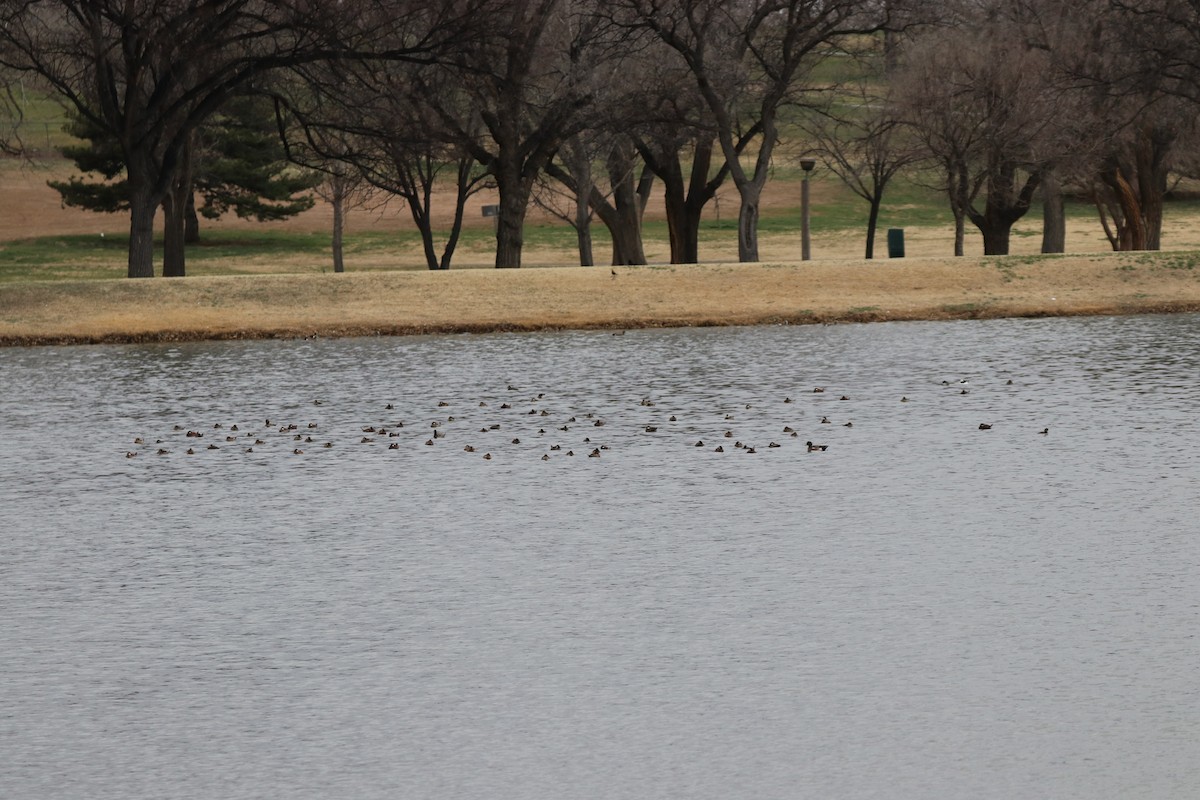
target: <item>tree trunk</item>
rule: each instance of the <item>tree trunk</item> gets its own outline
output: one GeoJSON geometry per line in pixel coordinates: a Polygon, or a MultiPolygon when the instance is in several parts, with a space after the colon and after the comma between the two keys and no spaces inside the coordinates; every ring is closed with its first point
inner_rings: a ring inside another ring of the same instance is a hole
{"type": "Polygon", "coordinates": [[[1110,236],[1114,249],[1120,251],[1146,250],[1147,236],[1146,224],[1141,205],[1136,194],[1119,165],[1113,164],[1102,173],[1102,180],[1112,193],[1114,206],[1113,221],[1116,227],[1115,236],[1110,236]]]}
{"type": "Polygon", "coordinates": [[[456,196],[455,211],[450,232],[439,264],[440,270],[449,270],[456,247],[461,234],[467,200],[471,194],[472,181],[471,174],[471,167],[475,163],[472,158],[461,156],[458,164],[456,182],[456,196]]]}
{"type": "Polygon", "coordinates": [[[609,225],[613,243],[612,265],[640,265],[646,263],[641,230],[642,202],[634,176],[634,150],[628,143],[623,142],[610,153],[608,168],[615,212],[613,223],[609,225]]]}
{"type": "Polygon", "coordinates": [[[618,141],[608,155],[606,167],[612,192],[611,202],[593,184],[589,200],[592,209],[608,229],[612,242],[612,265],[638,265],[646,263],[642,238],[641,220],[653,175],[645,169],[640,180],[634,180],[635,152],[628,141],[618,141]]]}
{"type": "Polygon", "coordinates": [[[984,241],[984,255],[1008,255],[1009,251],[1011,224],[1001,220],[989,219],[979,226],[984,241]]]}
{"type": "Polygon", "coordinates": [[[436,172],[423,156],[418,161],[402,166],[398,161],[395,166],[400,167],[400,172],[408,177],[403,181],[406,186],[403,196],[407,201],[409,215],[413,216],[413,222],[421,236],[421,248],[425,253],[425,269],[435,271],[443,269],[438,260],[437,244],[433,242],[433,221],[430,217],[433,192],[433,177],[436,172]]]}
{"type": "Polygon", "coordinates": [[[1138,190],[1143,217],[1143,224],[1145,232],[1144,249],[1149,250],[1161,250],[1161,240],[1163,213],[1163,206],[1167,183],[1167,170],[1161,166],[1160,160],[1153,157],[1148,157],[1145,164],[1139,163],[1138,170],[1138,190]]]}
{"type": "Polygon", "coordinates": [[[590,216],[587,216],[586,207],[583,213],[584,219],[579,219],[577,214],[577,240],[579,253],[580,265],[587,267],[594,266],[593,243],[590,222],[590,216]]]}
{"type": "Polygon", "coordinates": [[[865,259],[874,259],[874,250],[878,221],[882,198],[882,192],[878,191],[871,197],[869,211],[866,238],[865,259]]]}
{"type": "Polygon", "coordinates": [[[967,205],[965,211],[982,234],[984,242],[984,255],[1009,255],[1011,227],[1028,212],[1034,194],[1041,183],[1041,172],[1029,172],[1023,181],[1019,180],[1018,168],[1008,160],[998,160],[987,175],[987,195],[983,212],[976,210],[973,205],[967,205]]]}
{"type": "Polygon", "coordinates": [[[1163,204],[1167,188],[1168,158],[1178,134],[1171,126],[1153,125],[1141,133],[1136,149],[1137,189],[1143,214],[1145,233],[1145,250],[1159,250],[1161,246],[1163,204]]]}
{"type": "Polygon", "coordinates": [[[164,234],[163,277],[184,277],[186,273],[186,256],[185,249],[187,208],[193,192],[190,139],[181,150],[173,180],[163,202],[164,214],[164,234]]]}
{"type": "Polygon", "coordinates": [[[686,209],[682,175],[670,170],[660,174],[664,187],[664,205],[670,245],[670,260],[672,264],[691,263],[686,260],[686,240],[685,219],[686,209]]]}
{"type": "Polygon", "coordinates": [[[614,226],[609,228],[612,240],[613,253],[612,258],[612,265],[617,266],[641,265],[646,263],[642,247],[640,228],[623,224],[614,226]]]}
{"type": "Polygon", "coordinates": [[[573,227],[576,229],[580,263],[581,266],[594,266],[593,244],[591,226],[591,213],[589,203],[592,187],[590,173],[580,172],[578,176],[578,186],[575,196],[575,219],[573,227]]]}
{"type": "Polygon", "coordinates": [[[751,263],[759,261],[758,246],[758,227],[761,190],[755,183],[746,183],[739,187],[740,205],[738,223],[738,243],[739,261],[743,263],[751,263]]]}
{"type": "Polygon", "coordinates": [[[519,166],[513,165],[504,165],[494,173],[499,194],[499,211],[497,219],[495,268],[517,268],[521,266],[523,243],[523,230],[531,187],[530,182],[525,180],[521,174],[519,166]]]}
{"type": "Polygon", "coordinates": [[[139,191],[131,191],[130,200],[130,229],[127,276],[131,278],[154,278],[154,220],[158,204],[154,201],[149,192],[139,191]]]}
{"type": "Polygon", "coordinates": [[[189,193],[187,199],[185,215],[184,244],[195,244],[200,242],[200,229],[197,211],[196,210],[194,193],[189,193]]]}
{"type": "Polygon", "coordinates": [[[346,194],[343,180],[339,175],[332,178],[333,183],[331,204],[333,217],[332,222],[332,240],[331,244],[333,268],[334,273],[341,273],[345,272],[344,261],[344,233],[346,194]]]}
{"type": "Polygon", "coordinates": [[[432,271],[439,271],[442,267],[437,255],[432,224],[428,214],[418,212],[414,206],[413,217],[421,237],[427,268],[432,271]]]}
{"type": "Polygon", "coordinates": [[[1064,253],[1066,232],[1065,219],[1065,200],[1057,175],[1049,171],[1043,178],[1042,188],[1043,198],[1043,235],[1041,249],[1041,253],[1064,253]]]}
{"type": "Polygon", "coordinates": [[[683,208],[677,211],[673,219],[673,223],[677,231],[678,248],[675,241],[672,242],[672,263],[689,264],[699,263],[698,246],[699,233],[702,217],[703,205],[685,201],[683,208]]]}
{"type": "Polygon", "coordinates": [[[965,166],[959,162],[952,159],[946,159],[944,166],[946,171],[947,181],[946,185],[955,225],[954,246],[954,257],[963,257],[965,253],[965,221],[967,213],[967,209],[971,202],[971,194],[965,166]]]}
{"type": "Polygon", "coordinates": [[[659,175],[664,181],[664,203],[670,241],[671,255],[671,264],[693,264],[698,262],[698,244],[700,225],[704,206],[711,195],[704,197],[697,195],[685,195],[682,174],[674,175],[670,169],[659,175]]]}
{"type": "Polygon", "coordinates": [[[664,203],[671,248],[671,264],[697,263],[699,231],[704,208],[728,175],[728,169],[723,167],[711,180],[709,175],[714,147],[714,139],[701,136],[692,142],[693,149],[690,176],[686,186],[683,171],[682,145],[676,142],[660,143],[657,150],[645,142],[639,142],[638,147],[648,167],[664,184],[664,203]]]}
{"type": "Polygon", "coordinates": [[[186,273],[185,260],[185,233],[186,201],[177,192],[173,192],[164,201],[162,205],[164,213],[163,244],[163,277],[184,277],[186,273]]]}

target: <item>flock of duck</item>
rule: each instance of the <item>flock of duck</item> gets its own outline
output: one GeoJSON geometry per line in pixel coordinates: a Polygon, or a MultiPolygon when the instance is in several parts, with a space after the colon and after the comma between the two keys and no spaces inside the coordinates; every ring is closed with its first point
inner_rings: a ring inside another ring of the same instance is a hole
{"type": "MultiPolygon", "coordinates": [[[[390,414],[388,419],[355,426],[350,438],[342,427],[335,436],[318,421],[282,422],[266,419],[259,423],[221,423],[191,427],[177,424],[163,434],[133,438],[134,449],[125,451],[126,458],[178,455],[195,456],[212,451],[287,453],[296,457],[349,446],[393,451],[410,448],[453,448],[489,461],[503,452],[532,451],[545,462],[557,457],[603,458],[605,452],[628,444],[630,436],[657,436],[718,453],[753,453],[799,446],[807,453],[825,453],[831,445],[814,441],[825,425],[853,429],[853,420],[835,413],[836,406],[824,403],[805,434],[798,429],[805,412],[791,411],[767,434],[761,410],[748,403],[705,419],[679,409],[659,409],[659,403],[647,397],[639,400],[637,413],[620,412],[607,416],[601,413],[563,410],[543,392],[531,396],[510,385],[511,400],[463,407],[443,400],[419,418],[402,419],[390,414]],[[741,424],[743,433],[734,433],[741,424]]],[[[797,399],[788,396],[774,402],[793,409],[797,399]]],[[[969,394],[966,379],[953,386],[961,394],[969,394]]],[[[825,398],[825,386],[812,387],[810,394],[825,398]]],[[[978,430],[990,430],[992,423],[980,422],[978,430]]],[[[388,402],[382,411],[395,412],[395,406],[388,402]]],[[[836,401],[850,401],[850,397],[841,393],[836,401]]],[[[313,400],[314,409],[323,405],[322,400],[313,400]]]]}

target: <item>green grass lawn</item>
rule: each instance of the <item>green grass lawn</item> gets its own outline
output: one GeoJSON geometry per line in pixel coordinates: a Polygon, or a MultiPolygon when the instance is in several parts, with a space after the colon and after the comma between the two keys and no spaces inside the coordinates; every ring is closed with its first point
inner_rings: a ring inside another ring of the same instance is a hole
{"type": "Polygon", "coordinates": [[[16,86],[13,95],[19,106],[19,119],[1,121],[6,131],[12,128],[14,121],[18,137],[28,154],[36,156],[56,156],[62,146],[75,143],[76,139],[62,130],[67,118],[65,108],[56,100],[44,94],[16,86]]]}

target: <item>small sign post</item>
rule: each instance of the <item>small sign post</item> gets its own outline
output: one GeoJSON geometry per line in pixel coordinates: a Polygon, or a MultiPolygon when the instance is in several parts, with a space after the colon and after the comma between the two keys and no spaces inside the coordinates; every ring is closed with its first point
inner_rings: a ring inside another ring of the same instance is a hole
{"type": "Polygon", "coordinates": [[[499,214],[499,205],[493,204],[482,205],[482,216],[485,218],[492,218],[494,223],[494,230],[498,230],[499,214]]]}

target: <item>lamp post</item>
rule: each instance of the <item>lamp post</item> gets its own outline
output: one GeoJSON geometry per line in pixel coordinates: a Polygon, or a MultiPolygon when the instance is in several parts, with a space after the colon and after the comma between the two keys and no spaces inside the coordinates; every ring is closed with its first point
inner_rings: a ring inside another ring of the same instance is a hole
{"type": "Polygon", "coordinates": [[[811,259],[810,222],[809,177],[816,164],[815,159],[800,159],[800,165],[803,171],[801,206],[802,220],[802,260],[806,261],[811,259]]]}

